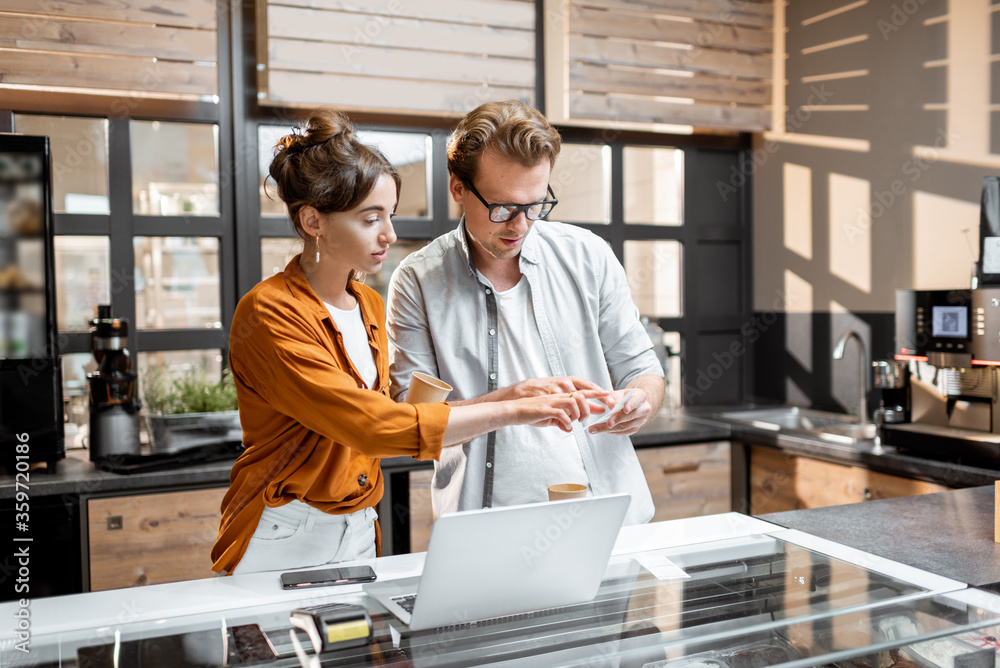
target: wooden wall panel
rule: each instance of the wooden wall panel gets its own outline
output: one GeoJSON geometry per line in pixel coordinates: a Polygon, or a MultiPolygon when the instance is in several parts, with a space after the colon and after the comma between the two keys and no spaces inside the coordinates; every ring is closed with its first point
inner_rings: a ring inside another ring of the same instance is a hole
{"type": "Polygon", "coordinates": [[[114,59],[86,54],[69,56],[27,51],[17,51],[2,59],[0,83],[54,86],[151,93],[168,91],[181,94],[202,95],[215,90],[217,75],[215,67],[190,65],[165,61],[154,62],[143,59],[114,59]]]}
{"type": "Polygon", "coordinates": [[[770,4],[759,2],[735,2],[731,0],[674,0],[668,3],[655,0],[581,0],[577,4],[581,6],[590,6],[602,9],[617,9],[643,13],[655,13],[667,10],[673,16],[712,21],[725,20],[737,26],[748,26],[771,29],[773,19],[770,4]]]}
{"type": "Polygon", "coordinates": [[[5,0],[2,4],[4,12],[16,12],[34,15],[42,19],[51,19],[68,17],[134,23],[141,23],[202,29],[215,31],[217,22],[216,0],[87,0],[83,2],[78,0],[5,0]]]}
{"type": "Polygon", "coordinates": [[[576,35],[569,35],[569,50],[573,55],[574,62],[604,65],[617,65],[654,68],[707,73],[739,78],[765,80],[771,77],[772,62],[770,54],[750,54],[733,51],[681,48],[652,43],[641,43],[576,35]]]}
{"type": "Polygon", "coordinates": [[[437,21],[472,25],[516,28],[524,30],[535,30],[535,11],[533,1],[512,2],[508,0],[462,0],[458,2],[443,2],[439,0],[408,0],[404,2],[390,3],[366,2],[362,0],[281,0],[280,4],[288,6],[339,11],[348,13],[391,16],[395,15],[415,19],[437,21]]]}
{"type": "Polygon", "coordinates": [[[680,104],[620,95],[603,95],[584,93],[570,95],[569,104],[572,119],[598,120],[610,125],[627,123],[648,124],[667,124],[734,129],[738,128],[744,131],[760,132],[770,128],[770,109],[746,108],[725,105],[689,104],[680,104]]]}
{"type": "Polygon", "coordinates": [[[218,94],[218,45],[215,0],[143,0],[72,2],[68,0],[9,0],[0,7],[0,89],[6,85],[31,86],[87,92],[105,93],[132,91],[151,97],[194,99],[218,94]]]}
{"type": "Polygon", "coordinates": [[[606,126],[610,124],[657,131],[663,125],[689,125],[699,128],[736,131],[762,131],[770,128],[773,8],[770,2],[736,2],[732,0],[545,0],[546,74],[547,115],[557,122],[572,125],[606,126]]]}
{"type": "Polygon", "coordinates": [[[516,97],[535,104],[535,4],[529,0],[417,0],[401,3],[390,0],[370,4],[346,0],[283,0],[280,4],[263,1],[258,4],[258,98],[263,105],[308,107],[326,103],[349,109],[396,113],[434,113],[459,116],[485,101],[516,97]]]}
{"type": "Polygon", "coordinates": [[[691,22],[663,19],[654,16],[619,13],[613,11],[576,7],[571,7],[569,12],[570,30],[574,33],[631,40],[666,42],[695,45],[702,41],[710,41],[711,48],[724,49],[736,49],[746,52],[769,52],[772,47],[772,39],[770,30],[750,29],[730,25],[723,29],[715,30],[712,24],[697,21],[691,22]]]}
{"type": "Polygon", "coordinates": [[[361,46],[352,51],[351,58],[345,58],[341,45],[275,38],[269,42],[270,67],[275,70],[355,75],[377,78],[397,78],[400,73],[400,59],[406,60],[409,66],[427,74],[427,80],[436,73],[440,73],[441,81],[448,83],[472,83],[520,87],[534,78],[534,63],[526,59],[490,58],[460,54],[361,46]]]}
{"type": "Polygon", "coordinates": [[[369,109],[395,110],[401,112],[438,112],[459,116],[487,101],[514,98],[527,99],[533,97],[531,89],[471,84],[455,84],[372,77],[352,77],[318,73],[286,72],[270,78],[269,103],[291,106],[314,106],[318,104],[329,104],[341,107],[362,107],[369,109]],[[397,107],[401,104],[406,104],[405,110],[397,107]]]}

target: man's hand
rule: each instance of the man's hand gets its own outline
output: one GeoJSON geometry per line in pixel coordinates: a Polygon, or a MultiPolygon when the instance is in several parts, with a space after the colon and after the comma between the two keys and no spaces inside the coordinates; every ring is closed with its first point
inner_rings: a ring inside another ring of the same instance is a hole
{"type": "MultiPolygon", "coordinates": [[[[637,432],[648,420],[652,414],[652,406],[641,381],[621,411],[609,418],[605,423],[592,426],[588,429],[590,434],[605,433],[627,435],[631,435],[637,432]]],[[[614,401],[613,405],[628,393],[630,388],[613,392],[614,401]]]]}
{"type": "Polygon", "coordinates": [[[607,403],[611,401],[611,393],[603,389],[595,390],[575,390],[568,393],[561,393],[546,395],[539,397],[526,397],[512,401],[518,411],[518,424],[529,424],[537,427],[556,426],[566,432],[572,432],[573,423],[583,421],[594,414],[599,414],[608,410],[600,402],[607,403]]]}

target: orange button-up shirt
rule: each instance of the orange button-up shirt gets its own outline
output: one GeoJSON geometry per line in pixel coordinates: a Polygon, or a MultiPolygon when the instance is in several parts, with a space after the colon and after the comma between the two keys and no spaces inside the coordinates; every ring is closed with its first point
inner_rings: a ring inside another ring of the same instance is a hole
{"type": "Polygon", "coordinates": [[[245,452],[236,460],[230,476],[231,486],[223,500],[221,528],[212,551],[213,570],[231,572],[241,559],[265,507],[277,507],[296,499],[330,514],[345,514],[375,506],[382,497],[384,484],[379,462],[382,456],[409,455],[423,460],[439,458],[450,409],[446,403],[412,405],[394,402],[389,396],[388,350],[383,300],[373,289],[353,281],[349,287],[359,303],[378,373],[377,388],[367,389],[344,347],[343,339],[323,302],[313,293],[296,256],[282,272],[256,285],[238,304],[230,332],[229,364],[236,383],[245,452]]]}

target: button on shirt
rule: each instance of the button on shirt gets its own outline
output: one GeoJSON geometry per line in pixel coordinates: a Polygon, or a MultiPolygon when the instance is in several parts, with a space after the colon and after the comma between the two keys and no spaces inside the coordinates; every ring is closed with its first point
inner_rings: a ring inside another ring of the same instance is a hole
{"type": "MultiPolygon", "coordinates": [[[[496,449],[492,505],[502,506],[536,502],[547,496],[547,485],[563,482],[588,484],[588,478],[577,441],[573,434],[564,432],[555,427],[539,428],[526,425],[505,427],[503,446],[496,449]]],[[[552,375],[544,354],[544,349],[534,317],[527,281],[522,277],[515,287],[502,292],[496,291],[499,335],[498,385],[503,388],[526,378],[544,377],[552,375]]],[[[479,280],[488,283],[488,279],[479,274],[479,280]]],[[[583,429],[582,425],[575,425],[574,429],[583,429]]]]}
{"type": "MultiPolygon", "coordinates": [[[[523,244],[518,265],[527,284],[541,348],[552,376],[583,376],[607,389],[622,389],[640,375],[664,375],[630,294],[624,270],[606,243],[588,230],[542,219],[534,223],[523,244]]],[[[456,229],[405,258],[391,278],[387,308],[387,320],[390,348],[391,395],[399,402],[405,395],[413,370],[436,376],[455,387],[450,399],[467,399],[481,396],[499,385],[496,377],[499,354],[495,336],[488,333],[498,319],[496,295],[480,279],[471,260],[463,220],[456,229]]],[[[499,453],[508,444],[510,429],[496,431],[495,466],[489,466],[488,436],[479,437],[459,447],[443,449],[432,483],[432,502],[436,513],[473,509],[492,504],[494,475],[499,464],[499,453]]],[[[633,497],[625,522],[633,524],[649,521],[653,514],[652,498],[629,437],[620,435],[594,434],[577,427],[573,432],[593,494],[627,492],[633,497]]],[[[544,500],[543,488],[537,500],[544,500]]]]}

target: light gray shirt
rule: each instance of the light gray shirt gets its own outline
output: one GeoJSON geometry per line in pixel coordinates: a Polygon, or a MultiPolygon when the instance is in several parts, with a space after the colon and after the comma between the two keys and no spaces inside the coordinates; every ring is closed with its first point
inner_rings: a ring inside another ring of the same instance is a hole
{"type": "MultiPolygon", "coordinates": [[[[624,270],[605,241],[585,229],[561,223],[541,220],[534,223],[522,246],[518,266],[528,283],[540,341],[553,376],[580,376],[609,389],[621,389],[640,375],[664,375],[630,295],[624,270]]],[[[456,229],[405,258],[391,277],[387,306],[387,326],[390,348],[391,395],[399,402],[405,396],[413,370],[436,376],[454,387],[451,399],[472,399],[498,389],[498,333],[496,297],[491,286],[479,279],[470,255],[463,221],[456,229]]],[[[506,442],[503,428],[459,446],[443,449],[432,481],[432,503],[436,514],[492,506],[495,449],[518,445],[506,442]]],[[[650,493],[630,439],[624,435],[592,434],[578,427],[573,431],[594,495],[625,492],[633,496],[625,522],[635,524],[649,521],[654,510],[650,493]]],[[[535,491],[539,501],[545,500],[545,489],[535,491]]]]}

